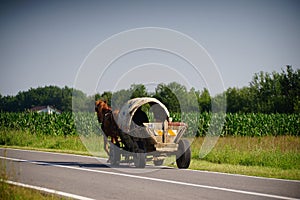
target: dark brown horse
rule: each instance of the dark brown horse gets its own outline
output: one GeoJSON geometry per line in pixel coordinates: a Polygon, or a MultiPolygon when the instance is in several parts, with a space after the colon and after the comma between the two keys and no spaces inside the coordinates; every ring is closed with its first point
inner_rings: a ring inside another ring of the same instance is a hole
{"type": "Polygon", "coordinates": [[[95,111],[97,112],[98,122],[101,123],[101,128],[105,135],[104,136],[104,149],[109,156],[108,137],[110,137],[111,141],[111,143],[113,143],[119,146],[119,141],[118,139],[120,135],[120,130],[115,120],[116,116],[117,118],[118,111],[114,111],[114,113],[111,108],[107,105],[106,101],[101,100],[97,100],[95,103],[95,111]]]}

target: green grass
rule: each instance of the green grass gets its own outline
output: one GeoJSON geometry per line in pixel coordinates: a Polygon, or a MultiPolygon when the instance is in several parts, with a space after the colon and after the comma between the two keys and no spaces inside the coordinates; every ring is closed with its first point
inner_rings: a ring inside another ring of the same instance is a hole
{"type": "Polygon", "coordinates": [[[224,164],[220,164],[209,162],[204,160],[192,159],[190,167],[190,169],[199,170],[218,172],[234,174],[240,174],[244,175],[255,176],[271,178],[290,179],[293,180],[300,180],[300,170],[298,169],[282,169],[274,167],[251,166],[238,165],[228,164],[222,163],[224,164]]]}
{"type": "MultiPolygon", "coordinates": [[[[300,180],[300,137],[294,136],[272,136],[256,137],[238,136],[236,137],[229,136],[225,137],[220,137],[214,148],[207,156],[202,159],[199,158],[199,151],[203,142],[203,137],[196,138],[193,142],[191,147],[192,151],[192,160],[190,169],[214,171],[268,177],[300,180]]],[[[27,132],[15,131],[0,131],[0,142],[1,146],[49,151],[57,151],[62,152],[106,157],[103,147],[103,141],[101,136],[96,135],[92,135],[85,137],[80,137],[75,135],[63,136],[52,136],[33,134],[27,132]],[[83,145],[82,140],[87,145],[83,145]]]]}
{"type": "Polygon", "coordinates": [[[56,200],[69,199],[67,198],[56,195],[47,193],[32,189],[22,187],[18,186],[12,185],[6,182],[7,179],[8,181],[7,169],[6,171],[6,166],[3,161],[2,163],[0,160],[0,199],[3,200],[26,200],[30,199],[31,200],[56,200]]]}
{"type": "Polygon", "coordinates": [[[0,131],[0,145],[5,146],[19,147],[23,147],[29,149],[43,149],[56,150],[68,152],[79,152],[86,153],[87,151],[81,140],[78,136],[74,135],[68,135],[64,136],[62,135],[56,136],[41,134],[32,134],[26,131],[0,131]]]}
{"type": "Polygon", "coordinates": [[[190,168],[194,169],[232,173],[257,176],[300,180],[300,137],[294,136],[278,136],[250,137],[245,137],[240,136],[236,137],[220,137],[214,148],[212,150],[207,156],[201,159],[199,157],[199,150],[203,142],[204,138],[198,138],[192,142],[192,162],[190,168]]]}
{"type": "Polygon", "coordinates": [[[57,200],[68,199],[52,194],[44,193],[36,190],[20,187],[8,184],[2,181],[0,181],[0,199],[5,200],[50,200],[57,200]]]}
{"type": "MultiPolygon", "coordinates": [[[[203,158],[206,161],[214,163],[223,164],[228,164],[246,166],[250,166],[269,167],[278,168],[283,170],[290,169],[300,169],[300,137],[292,136],[273,136],[255,137],[239,136],[237,137],[220,137],[217,143],[211,152],[207,156],[203,158]]],[[[193,143],[192,147],[193,151],[192,156],[195,160],[199,159],[199,150],[203,141],[203,138],[197,138],[193,143]]]]}

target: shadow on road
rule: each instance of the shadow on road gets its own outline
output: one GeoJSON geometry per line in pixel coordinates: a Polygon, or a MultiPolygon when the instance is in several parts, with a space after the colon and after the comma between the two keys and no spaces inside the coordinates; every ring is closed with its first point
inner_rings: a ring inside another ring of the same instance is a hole
{"type": "Polygon", "coordinates": [[[80,167],[91,168],[109,168],[108,164],[94,163],[90,163],[74,162],[57,161],[47,161],[46,161],[37,160],[33,162],[37,162],[40,165],[44,165],[48,166],[47,165],[51,166],[55,165],[64,166],[80,167]]]}
{"type": "MultiPolygon", "coordinates": [[[[88,168],[136,168],[134,165],[129,163],[125,164],[121,164],[117,166],[112,166],[111,164],[107,163],[108,164],[98,163],[89,163],[75,162],[57,161],[46,161],[36,160],[32,162],[36,162],[39,165],[49,166],[53,166],[57,165],[60,166],[64,166],[88,168]]],[[[151,168],[160,169],[174,169],[169,167],[164,166],[156,167],[152,165],[147,165],[146,168],[151,169],[151,168]]]]}

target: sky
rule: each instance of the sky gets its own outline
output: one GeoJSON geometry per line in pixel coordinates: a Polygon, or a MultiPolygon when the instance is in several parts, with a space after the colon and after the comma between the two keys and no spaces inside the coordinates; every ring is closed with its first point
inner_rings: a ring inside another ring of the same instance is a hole
{"type": "Polygon", "coordinates": [[[0,2],[0,95],[15,95],[20,91],[25,91],[31,88],[42,87],[47,85],[66,86],[81,89],[88,94],[110,90],[128,89],[131,84],[144,83],[150,91],[160,82],[168,83],[172,81],[177,81],[187,86],[202,90],[204,86],[214,92],[214,82],[223,88],[247,86],[255,73],[262,71],[267,72],[280,71],[287,65],[292,65],[294,69],[300,68],[300,2],[296,0],[268,0],[188,1],[89,1],[69,0],[55,1],[9,0],[0,2]],[[127,51],[123,44],[134,45],[139,39],[143,42],[151,41],[156,44],[155,48],[145,48],[121,54],[127,51]],[[201,59],[203,65],[210,66],[212,71],[204,71],[209,68],[196,66],[197,71],[187,58],[193,59],[201,59]],[[143,30],[144,27],[154,27],[162,31],[154,37],[150,30],[142,33],[129,30],[143,30]],[[195,42],[204,51],[193,49],[185,50],[184,46],[191,41],[195,42]],[[124,39],[127,32],[131,33],[129,42],[124,39]],[[164,45],[168,46],[167,50],[160,49],[164,45]],[[89,63],[93,63],[93,68],[88,68],[89,63]],[[177,50],[182,52],[177,55],[177,50]],[[108,58],[107,63],[103,63],[108,58]]]}

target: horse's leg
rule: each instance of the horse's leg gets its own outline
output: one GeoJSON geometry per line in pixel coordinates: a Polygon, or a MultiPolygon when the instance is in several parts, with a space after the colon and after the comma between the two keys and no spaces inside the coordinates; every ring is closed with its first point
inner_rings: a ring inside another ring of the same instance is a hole
{"type": "Polygon", "coordinates": [[[116,143],[117,147],[120,147],[120,143],[119,142],[118,137],[115,137],[114,139],[115,141],[115,145],[116,143]]]}
{"type": "Polygon", "coordinates": [[[107,137],[105,136],[103,136],[104,142],[104,149],[108,156],[109,156],[109,151],[107,137]]]}

